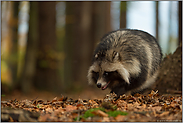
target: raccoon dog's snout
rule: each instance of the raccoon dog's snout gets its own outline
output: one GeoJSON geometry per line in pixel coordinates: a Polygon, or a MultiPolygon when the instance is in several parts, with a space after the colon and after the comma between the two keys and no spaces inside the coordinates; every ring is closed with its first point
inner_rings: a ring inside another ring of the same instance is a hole
{"type": "Polygon", "coordinates": [[[101,83],[97,83],[97,87],[100,88],[101,88],[102,84],[101,86],[101,83]]]}
{"type": "Polygon", "coordinates": [[[94,52],[92,64],[88,71],[88,80],[89,84],[96,84],[97,87],[103,90],[109,88],[118,95],[130,92],[134,92],[139,91],[148,87],[153,83],[154,83],[158,74],[158,70],[161,62],[162,55],[160,47],[154,37],[146,32],[138,30],[124,29],[118,29],[120,30],[113,31],[105,35],[97,46],[94,52]]]}

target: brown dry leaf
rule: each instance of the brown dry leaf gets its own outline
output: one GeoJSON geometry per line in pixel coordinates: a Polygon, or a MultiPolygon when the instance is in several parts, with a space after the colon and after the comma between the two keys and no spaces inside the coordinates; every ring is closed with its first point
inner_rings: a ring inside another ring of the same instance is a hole
{"type": "Polygon", "coordinates": [[[99,116],[106,117],[109,115],[104,112],[100,110],[96,110],[94,111],[90,113],[92,113],[99,116]]]}
{"type": "Polygon", "coordinates": [[[58,101],[63,101],[64,97],[62,94],[61,97],[58,101]]]}
{"type": "Polygon", "coordinates": [[[133,103],[134,107],[136,107],[140,105],[138,102],[134,102],[136,103],[133,103]]]}
{"type": "Polygon", "coordinates": [[[55,115],[59,114],[59,113],[63,114],[64,113],[64,109],[61,107],[57,108],[59,109],[55,109],[54,114],[55,112],[55,115]]]}
{"type": "Polygon", "coordinates": [[[57,101],[66,101],[67,99],[68,98],[62,95],[60,99],[57,101]]]}
{"type": "MultiPolygon", "coordinates": [[[[178,96],[166,95],[158,96],[158,92],[151,91],[151,93],[146,95],[135,94],[134,96],[126,96],[124,95],[119,97],[121,98],[116,101],[113,101],[111,96],[106,97],[104,98],[108,99],[109,104],[106,106],[110,107],[111,104],[117,106],[117,110],[123,111],[127,111],[128,115],[127,116],[119,115],[116,117],[108,117],[108,115],[104,112],[100,110],[94,111],[93,113],[99,116],[91,118],[82,119],[79,121],[87,121],[92,122],[90,121],[111,122],[115,122],[126,121],[130,122],[141,121],[156,121],[156,118],[161,119],[167,119],[173,122],[176,118],[178,122],[179,121],[182,121],[182,96],[178,96]],[[140,112],[138,113],[133,113],[135,112],[140,112]]],[[[20,108],[33,112],[37,112],[41,114],[38,121],[43,121],[47,122],[52,121],[68,121],[72,122],[74,118],[83,115],[85,110],[93,108],[97,108],[103,106],[104,100],[105,99],[92,99],[88,100],[78,99],[77,98],[75,102],[73,99],[68,99],[67,101],[67,97],[63,96],[61,96],[59,100],[58,100],[56,96],[53,100],[49,101],[45,101],[40,99],[28,100],[23,100],[19,101],[17,100],[1,101],[2,108],[8,107],[13,108],[20,108]]]]}
{"type": "Polygon", "coordinates": [[[161,113],[159,116],[161,117],[169,114],[169,111],[168,111],[161,113]]]}
{"type": "Polygon", "coordinates": [[[127,117],[122,115],[117,115],[115,118],[115,119],[117,122],[124,121],[124,119],[127,117]]]}
{"type": "Polygon", "coordinates": [[[83,106],[84,105],[80,103],[76,105],[78,106],[77,107],[83,106]]]}
{"type": "Polygon", "coordinates": [[[133,104],[127,104],[127,108],[129,111],[134,109],[133,104]]]}
{"type": "Polygon", "coordinates": [[[44,100],[40,99],[36,101],[38,102],[36,103],[40,104],[44,102],[44,100]]]}
{"type": "Polygon", "coordinates": [[[46,112],[52,113],[53,112],[53,108],[48,107],[49,108],[44,109],[46,110],[46,112]]]}
{"type": "Polygon", "coordinates": [[[75,118],[81,116],[77,113],[72,113],[72,117],[75,118]]]}
{"type": "Polygon", "coordinates": [[[77,107],[75,106],[70,105],[66,105],[66,111],[69,112],[70,112],[77,109],[77,107]]]}
{"type": "Polygon", "coordinates": [[[103,121],[101,122],[110,122],[110,121],[109,117],[103,117],[103,121]]]}
{"type": "Polygon", "coordinates": [[[182,112],[182,105],[179,105],[179,106],[182,112]]]}
{"type": "Polygon", "coordinates": [[[146,104],[144,104],[141,106],[145,109],[146,108],[146,104]]]}
{"type": "Polygon", "coordinates": [[[13,118],[10,116],[9,115],[10,121],[8,122],[14,122],[13,118]]]}
{"type": "Polygon", "coordinates": [[[142,96],[138,93],[137,93],[133,96],[135,97],[139,97],[142,96]]]}
{"type": "Polygon", "coordinates": [[[33,105],[37,106],[36,105],[38,104],[36,99],[34,102],[33,100],[33,105]]]}
{"type": "Polygon", "coordinates": [[[40,122],[44,122],[47,121],[48,118],[50,118],[50,114],[46,114],[41,116],[38,118],[39,123],[40,122]]]}
{"type": "Polygon", "coordinates": [[[52,101],[52,103],[57,101],[57,97],[55,97],[52,101]]]}
{"type": "Polygon", "coordinates": [[[159,111],[163,108],[160,106],[154,106],[156,107],[151,107],[152,110],[157,112],[158,111],[159,111]]]}
{"type": "Polygon", "coordinates": [[[63,101],[63,97],[62,97],[57,101],[63,101]]]}

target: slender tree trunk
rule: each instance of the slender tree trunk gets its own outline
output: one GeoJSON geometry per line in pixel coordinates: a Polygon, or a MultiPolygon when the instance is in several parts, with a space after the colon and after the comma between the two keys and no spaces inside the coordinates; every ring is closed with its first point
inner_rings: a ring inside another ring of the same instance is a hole
{"type": "Polygon", "coordinates": [[[13,2],[8,1],[8,2],[3,1],[2,4],[2,21],[2,39],[1,44],[2,48],[1,53],[1,79],[2,89],[2,93],[11,91],[9,89],[13,87],[13,78],[12,76],[13,72],[11,68],[12,56],[12,51],[11,51],[13,46],[12,39],[13,32],[11,26],[12,28],[12,22],[13,16],[12,11],[13,13],[13,2]]]}
{"type": "Polygon", "coordinates": [[[32,87],[34,74],[35,74],[36,58],[37,49],[38,35],[38,5],[37,7],[38,2],[30,2],[30,12],[29,27],[28,38],[26,52],[25,59],[25,63],[23,69],[23,71],[21,77],[21,89],[23,93],[29,93],[32,87]]]}
{"type": "Polygon", "coordinates": [[[169,17],[168,21],[169,19],[168,24],[169,24],[168,27],[168,34],[169,32],[168,41],[168,47],[167,51],[168,55],[170,52],[171,44],[170,46],[172,39],[171,28],[172,14],[172,5],[170,0],[169,5],[169,11],[168,9],[169,13],[169,17]]]}
{"type": "Polygon", "coordinates": [[[87,72],[90,65],[94,47],[99,41],[106,32],[111,31],[110,8],[110,2],[66,2],[66,38],[64,46],[66,48],[65,50],[66,58],[65,56],[64,71],[64,83],[66,88],[73,87],[79,89],[84,86],[87,85],[87,72]]]}
{"type": "Polygon", "coordinates": [[[98,42],[102,37],[105,33],[105,11],[104,13],[105,9],[105,5],[104,3],[106,2],[100,2],[96,1],[98,2],[94,2],[94,7],[93,9],[95,18],[94,16],[94,24],[95,22],[94,26],[95,32],[94,34],[95,38],[95,42],[98,42]]]}
{"type": "Polygon", "coordinates": [[[126,28],[126,14],[127,2],[125,1],[121,1],[120,4],[120,28],[126,28]]]}
{"type": "Polygon", "coordinates": [[[12,42],[8,45],[10,45],[10,50],[9,55],[10,55],[7,60],[8,66],[9,67],[10,67],[12,78],[12,89],[13,89],[17,88],[19,84],[18,85],[17,78],[17,50],[18,34],[18,12],[19,2],[12,2],[12,1],[8,3],[10,8],[9,8],[10,10],[10,14],[8,22],[9,28],[9,32],[7,33],[9,33],[8,37],[10,38],[10,42],[12,42]]]}
{"type": "MultiPolygon", "coordinates": [[[[13,18],[12,22],[13,20],[12,24],[13,22],[12,29],[13,33],[12,40],[13,45],[12,50],[12,56],[13,54],[12,58],[13,57],[17,56],[18,50],[17,51],[18,43],[18,20],[19,4],[21,2],[16,2],[18,1],[14,2],[13,3],[13,18]]],[[[13,78],[14,84],[13,82],[13,87],[16,88],[19,84],[17,80],[17,59],[13,62],[12,62],[11,66],[13,74],[13,78]]]]}
{"type": "Polygon", "coordinates": [[[179,34],[179,38],[178,36],[179,40],[179,44],[182,44],[182,1],[179,1],[178,4],[178,14],[179,28],[179,32],[178,30],[179,34]]]}
{"type": "Polygon", "coordinates": [[[91,53],[91,41],[92,43],[91,36],[91,21],[92,13],[91,15],[92,10],[92,6],[91,8],[92,3],[90,2],[75,2],[74,5],[75,5],[74,8],[75,21],[74,26],[74,32],[75,32],[73,36],[74,36],[73,58],[73,78],[74,76],[73,86],[78,88],[85,87],[83,86],[87,84],[87,72],[89,65],[90,61],[89,61],[91,53]]]}
{"type": "Polygon", "coordinates": [[[98,2],[93,2],[93,26],[94,32],[93,30],[94,36],[94,41],[93,39],[95,46],[98,43],[105,33],[106,33],[110,31],[111,31],[111,19],[110,21],[111,17],[109,16],[111,16],[110,12],[109,8],[110,9],[109,7],[111,3],[112,2],[100,2],[96,1],[98,2]]]}
{"type": "Polygon", "coordinates": [[[105,2],[105,33],[109,32],[110,30],[111,32],[111,2],[105,2]]]}
{"type": "Polygon", "coordinates": [[[159,3],[160,2],[156,1],[156,38],[158,42],[159,40],[159,3]]]}
{"type": "Polygon", "coordinates": [[[38,2],[38,18],[39,16],[38,25],[38,35],[39,33],[38,42],[38,46],[36,66],[35,83],[36,86],[40,89],[48,90],[57,92],[61,91],[59,86],[58,73],[58,68],[57,49],[56,30],[56,2],[53,2],[47,1],[45,2],[38,2]]]}
{"type": "Polygon", "coordinates": [[[73,80],[72,72],[73,68],[73,46],[74,48],[73,39],[74,39],[73,36],[74,31],[73,29],[73,25],[75,21],[73,9],[74,5],[74,2],[66,2],[66,18],[65,33],[64,50],[65,56],[64,65],[63,80],[64,80],[62,84],[62,90],[64,91],[68,89],[72,84],[73,80]]]}

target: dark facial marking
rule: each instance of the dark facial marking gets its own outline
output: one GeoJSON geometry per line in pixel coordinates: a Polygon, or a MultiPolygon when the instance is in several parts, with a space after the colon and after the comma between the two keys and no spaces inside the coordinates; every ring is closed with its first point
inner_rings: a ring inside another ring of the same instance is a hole
{"type": "Polygon", "coordinates": [[[99,77],[99,72],[92,71],[92,79],[93,79],[96,84],[99,77]]]}

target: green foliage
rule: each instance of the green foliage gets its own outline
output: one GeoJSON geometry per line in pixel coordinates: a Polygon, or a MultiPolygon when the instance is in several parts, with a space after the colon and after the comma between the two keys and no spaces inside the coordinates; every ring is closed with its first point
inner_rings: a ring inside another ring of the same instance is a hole
{"type": "Polygon", "coordinates": [[[2,94],[1,97],[4,97],[6,95],[2,94]]]}
{"type": "Polygon", "coordinates": [[[111,111],[107,112],[108,116],[111,117],[116,117],[118,115],[127,115],[128,113],[127,112],[117,111],[111,111]]]}
{"type": "Polygon", "coordinates": [[[105,109],[101,107],[97,108],[95,108],[87,110],[84,114],[83,116],[78,117],[74,118],[74,121],[78,121],[82,118],[86,119],[86,118],[90,117],[94,117],[95,116],[92,112],[97,110],[101,110],[101,111],[105,112],[105,109]],[[79,119],[78,120],[78,118],[79,118],[79,119]]]}
{"type": "MultiPolygon", "coordinates": [[[[118,111],[114,110],[116,111],[106,111],[106,109],[102,107],[98,107],[100,108],[95,108],[87,110],[82,116],[74,118],[74,121],[80,121],[81,118],[84,118],[85,119],[89,117],[93,117],[96,115],[92,113],[93,111],[100,110],[108,114],[108,117],[116,117],[118,115],[125,115],[129,114],[126,112],[118,111]]],[[[114,107],[112,108],[116,109],[116,107],[114,107]]]]}
{"type": "Polygon", "coordinates": [[[99,108],[95,108],[87,110],[83,116],[83,118],[86,118],[95,116],[92,112],[97,110],[101,110],[101,111],[105,112],[105,109],[100,107],[99,108]]]}
{"type": "Polygon", "coordinates": [[[39,108],[43,107],[42,106],[38,104],[36,107],[39,108]]]}

